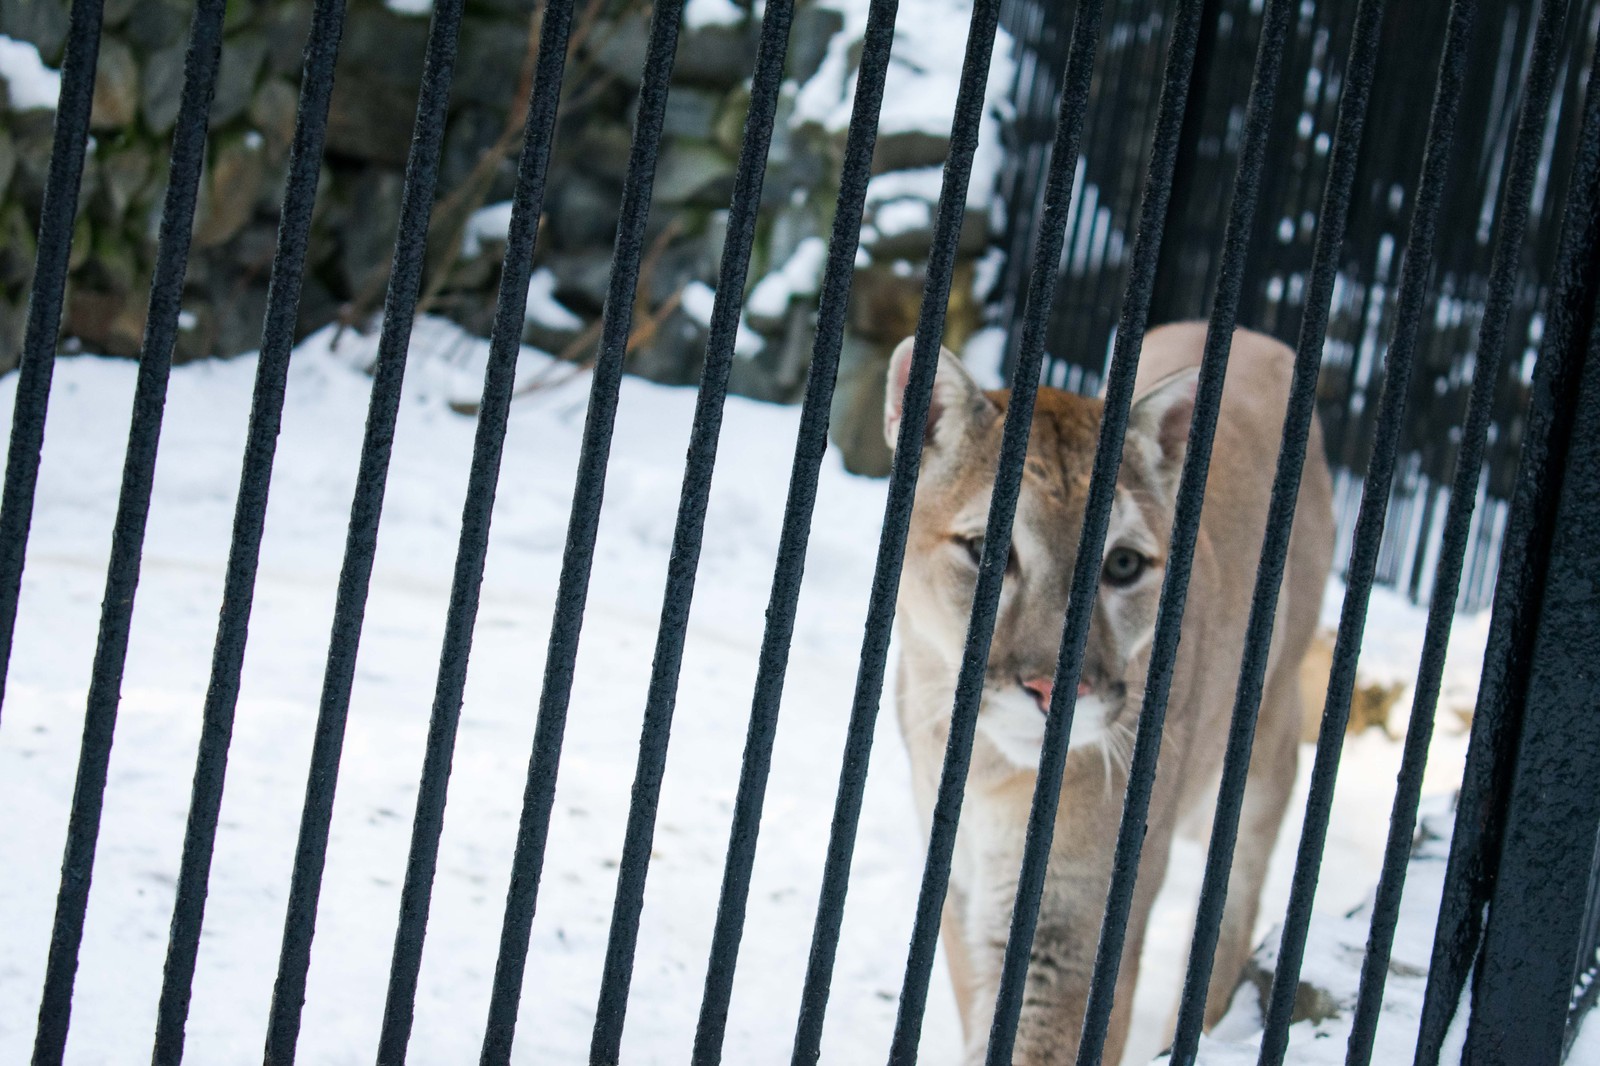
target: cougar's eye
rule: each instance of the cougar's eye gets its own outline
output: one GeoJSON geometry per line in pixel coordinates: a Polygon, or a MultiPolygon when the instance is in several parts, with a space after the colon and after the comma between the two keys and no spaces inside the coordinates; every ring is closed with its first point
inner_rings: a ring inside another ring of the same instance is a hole
{"type": "Polygon", "coordinates": [[[1130,585],[1142,575],[1148,564],[1146,557],[1131,548],[1119,547],[1113,549],[1107,554],[1103,567],[1103,580],[1111,585],[1120,587],[1130,585]]]}
{"type": "MultiPolygon", "coordinates": [[[[975,568],[980,566],[985,544],[985,536],[980,534],[970,536],[958,535],[951,537],[952,541],[964,551],[975,568]]],[[[1018,566],[1016,546],[1012,545],[1008,553],[1006,568],[1006,573],[1016,573],[1018,566]]]]}

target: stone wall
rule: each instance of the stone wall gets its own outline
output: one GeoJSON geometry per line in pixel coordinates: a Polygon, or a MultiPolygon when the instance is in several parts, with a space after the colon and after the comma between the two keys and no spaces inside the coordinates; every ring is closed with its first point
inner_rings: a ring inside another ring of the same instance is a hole
{"type": "MultiPolygon", "coordinates": [[[[107,0],[93,117],[64,323],[65,349],[131,356],[139,350],[192,4],[185,0],[107,0]]],[[[176,359],[233,355],[258,346],[310,8],[308,0],[230,2],[176,359]]],[[[667,383],[693,383],[700,370],[759,25],[727,0],[690,0],[680,40],[628,364],[630,371],[667,383]]],[[[833,211],[858,27],[830,5],[802,0],[796,10],[785,87],[767,173],[733,392],[775,402],[794,402],[802,392],[812,344],[816,293],[833,211]]],[[[425,2],[351,0],[338,66],[299,324],[301,335],[333,321],[370,329],[382,307],[428,23],[425,2]]],[[[592,0],[578,5],[525,341],[579,362],[591,358],[604,297],[650,12],[644,0],[592,0]]],[[[423,307],[485,334],[491,320],[539,18],[534,0],[467,0],[430,243],[423,307]]],[[[880,432],[883,370],[888,351],[914,327],[945,136],[888,122],[881,134],[856,276],[835,414],[835,433],[853,469],[881,473],[888,464],[880,432]]],[[[21,336],[53,116],[50,108],[13,106],[0,82],[0,373],[14,365],[21,336]]],[[[47,66],[60,65],[69,0],[0,0],[0,34],[35,44],[47,66]]],[[[955,347],[975,326],[974,265],[987,243],[988,220],[975,210],[965,234],[947,336],[955,347]]]]}

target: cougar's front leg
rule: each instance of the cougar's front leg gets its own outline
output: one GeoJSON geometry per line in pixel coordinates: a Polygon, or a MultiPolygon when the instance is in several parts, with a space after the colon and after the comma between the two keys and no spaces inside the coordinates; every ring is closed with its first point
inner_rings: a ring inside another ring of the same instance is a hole
{"type": "Polygon", "coordinates": [[[964,893],[952,884],[942,910],[941,937],[965,1042],[970,1046],[977,1023],[974,1013],[974,1006],[979,997],[962,915],[965,900],[964,893]]]}
{"type": "MultiPolygon", "coordinates": [[[[1056,1066],[1075,1062],[1080,1043],[1109,887],[1122,787],[1121,783],[1113,791],[1116,802],[1075,804],[1058,817],[1057,836],[1032,951],[1012,1062],[1017,1066],[1056,1066]]],[[[1120,1061],[1131,1021],[1135,985],[1150,912],[1164,878],[1172,832],[1165,782],[1158,782],[1126,930],[1102,1062],[1114,1066],[1120,1061]]]]}

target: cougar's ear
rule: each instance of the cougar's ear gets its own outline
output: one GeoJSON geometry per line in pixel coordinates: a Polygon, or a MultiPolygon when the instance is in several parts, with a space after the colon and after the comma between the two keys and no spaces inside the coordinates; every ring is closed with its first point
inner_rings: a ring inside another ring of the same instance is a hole
{"type": "MultiPolygon", "coordinates": [[[[978,419],[998,414],[998,408],[982,391],[964,368],[959,357],[941,346],[925,434],[925,444],[932,445],[957,441],[978,419]]],[[[914,338],[908,337],[897,346],[890,359],[886,387],[884,424],[886,440],[892,451],[897,444],[905,392],[911,368],[914,338]]]]}
{"type": "Polygon", "coordinates": [[[1141,458],[1146,474],[1169,497],[1175,494],[1193,415],[1199,370],[1197,366],[1182,369],[1158,380],[1135,399],[1131,407],[1127,435],[1129,454],[1141,458]]]}

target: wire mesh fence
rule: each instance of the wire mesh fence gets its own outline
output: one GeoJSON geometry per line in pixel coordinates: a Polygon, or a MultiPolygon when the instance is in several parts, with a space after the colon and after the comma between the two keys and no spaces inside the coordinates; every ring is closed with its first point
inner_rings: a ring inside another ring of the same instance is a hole
{"type": "MultiPolygon", "coordinates": [[[[1493,241],[1520,103],[1530,81],[1539,4],[1518,2],[1484,9],[1469,45],[1462,107],[1475,118],[1454,140],[1441,214],[1452,221],[1439,235],[1419,353],[1377,579],[1422,601],[1433,582],[1458,441],[1489,291],[1493,241]]],[[[1383,353],[1394,328],[1405,227],[1416,205],[1415,180],[1427,129],[1422,99],[1444,35],[1446,4],[1422,10],[1388,9],[1378,25],[1372,124],[1362,141],[1329,316],[1319,403],[1330,459],[1341,479],[1339,514],[1343,536],[1350,536],[1384,382],[1383,353]]],[[[1092,97],[1088,136],[1050,336],[1049,381],[1093,393],[1103,375],[1135,222],[1132,196],[1145,163],[1146,138],[1125,133],[1152,129],[1154,109],[1149,68],[1170,37],[1173,14],[1161,3],[1116,4],[1108,49],[1119,58],[1092,97]]],[[[1272,119],[1276,157],[1261,194],[1264,208],[1251,236],[1255,269],[1242,292],[1241,319],[1292,344],[1310,304],[1308,288],[1340,102],[1351,78],[1358,4],[1347,1],[1301,5],[1284,42],[1286,92],[1272,119]]],[[[1516,464],[1570,166],[1579,133],[1579,99],[1600,18],[1596,5],[1578,2],[1564,18],[1527,229],[1529,248],[1511,284],[1511,356],[1503,361],[1461,596],[1463,607],[1483,607],[1489,600],[1516,464]]],[[[1208,8],[1197,53],[1201,93],[1190,108],[1154,310],[1157,321],[1205,314],[1219,264],[1213,249],[1227,201],[1211,191],[1228,188],[1241,148],[1240,127],[1251,45],[1260,35],[1263,5],[1219,0],[1208,8]]],[[[1007,233],[1012,274],[997,296],[1000,317],[1008,315],[1038,193],[1037,158],[1049,145],[1047,117],[1063,58],[1064,11],[1017,0],[1006,20],[1029,59],[1017,88],[1018,115],[1008,132],[1007,233]]]]}

